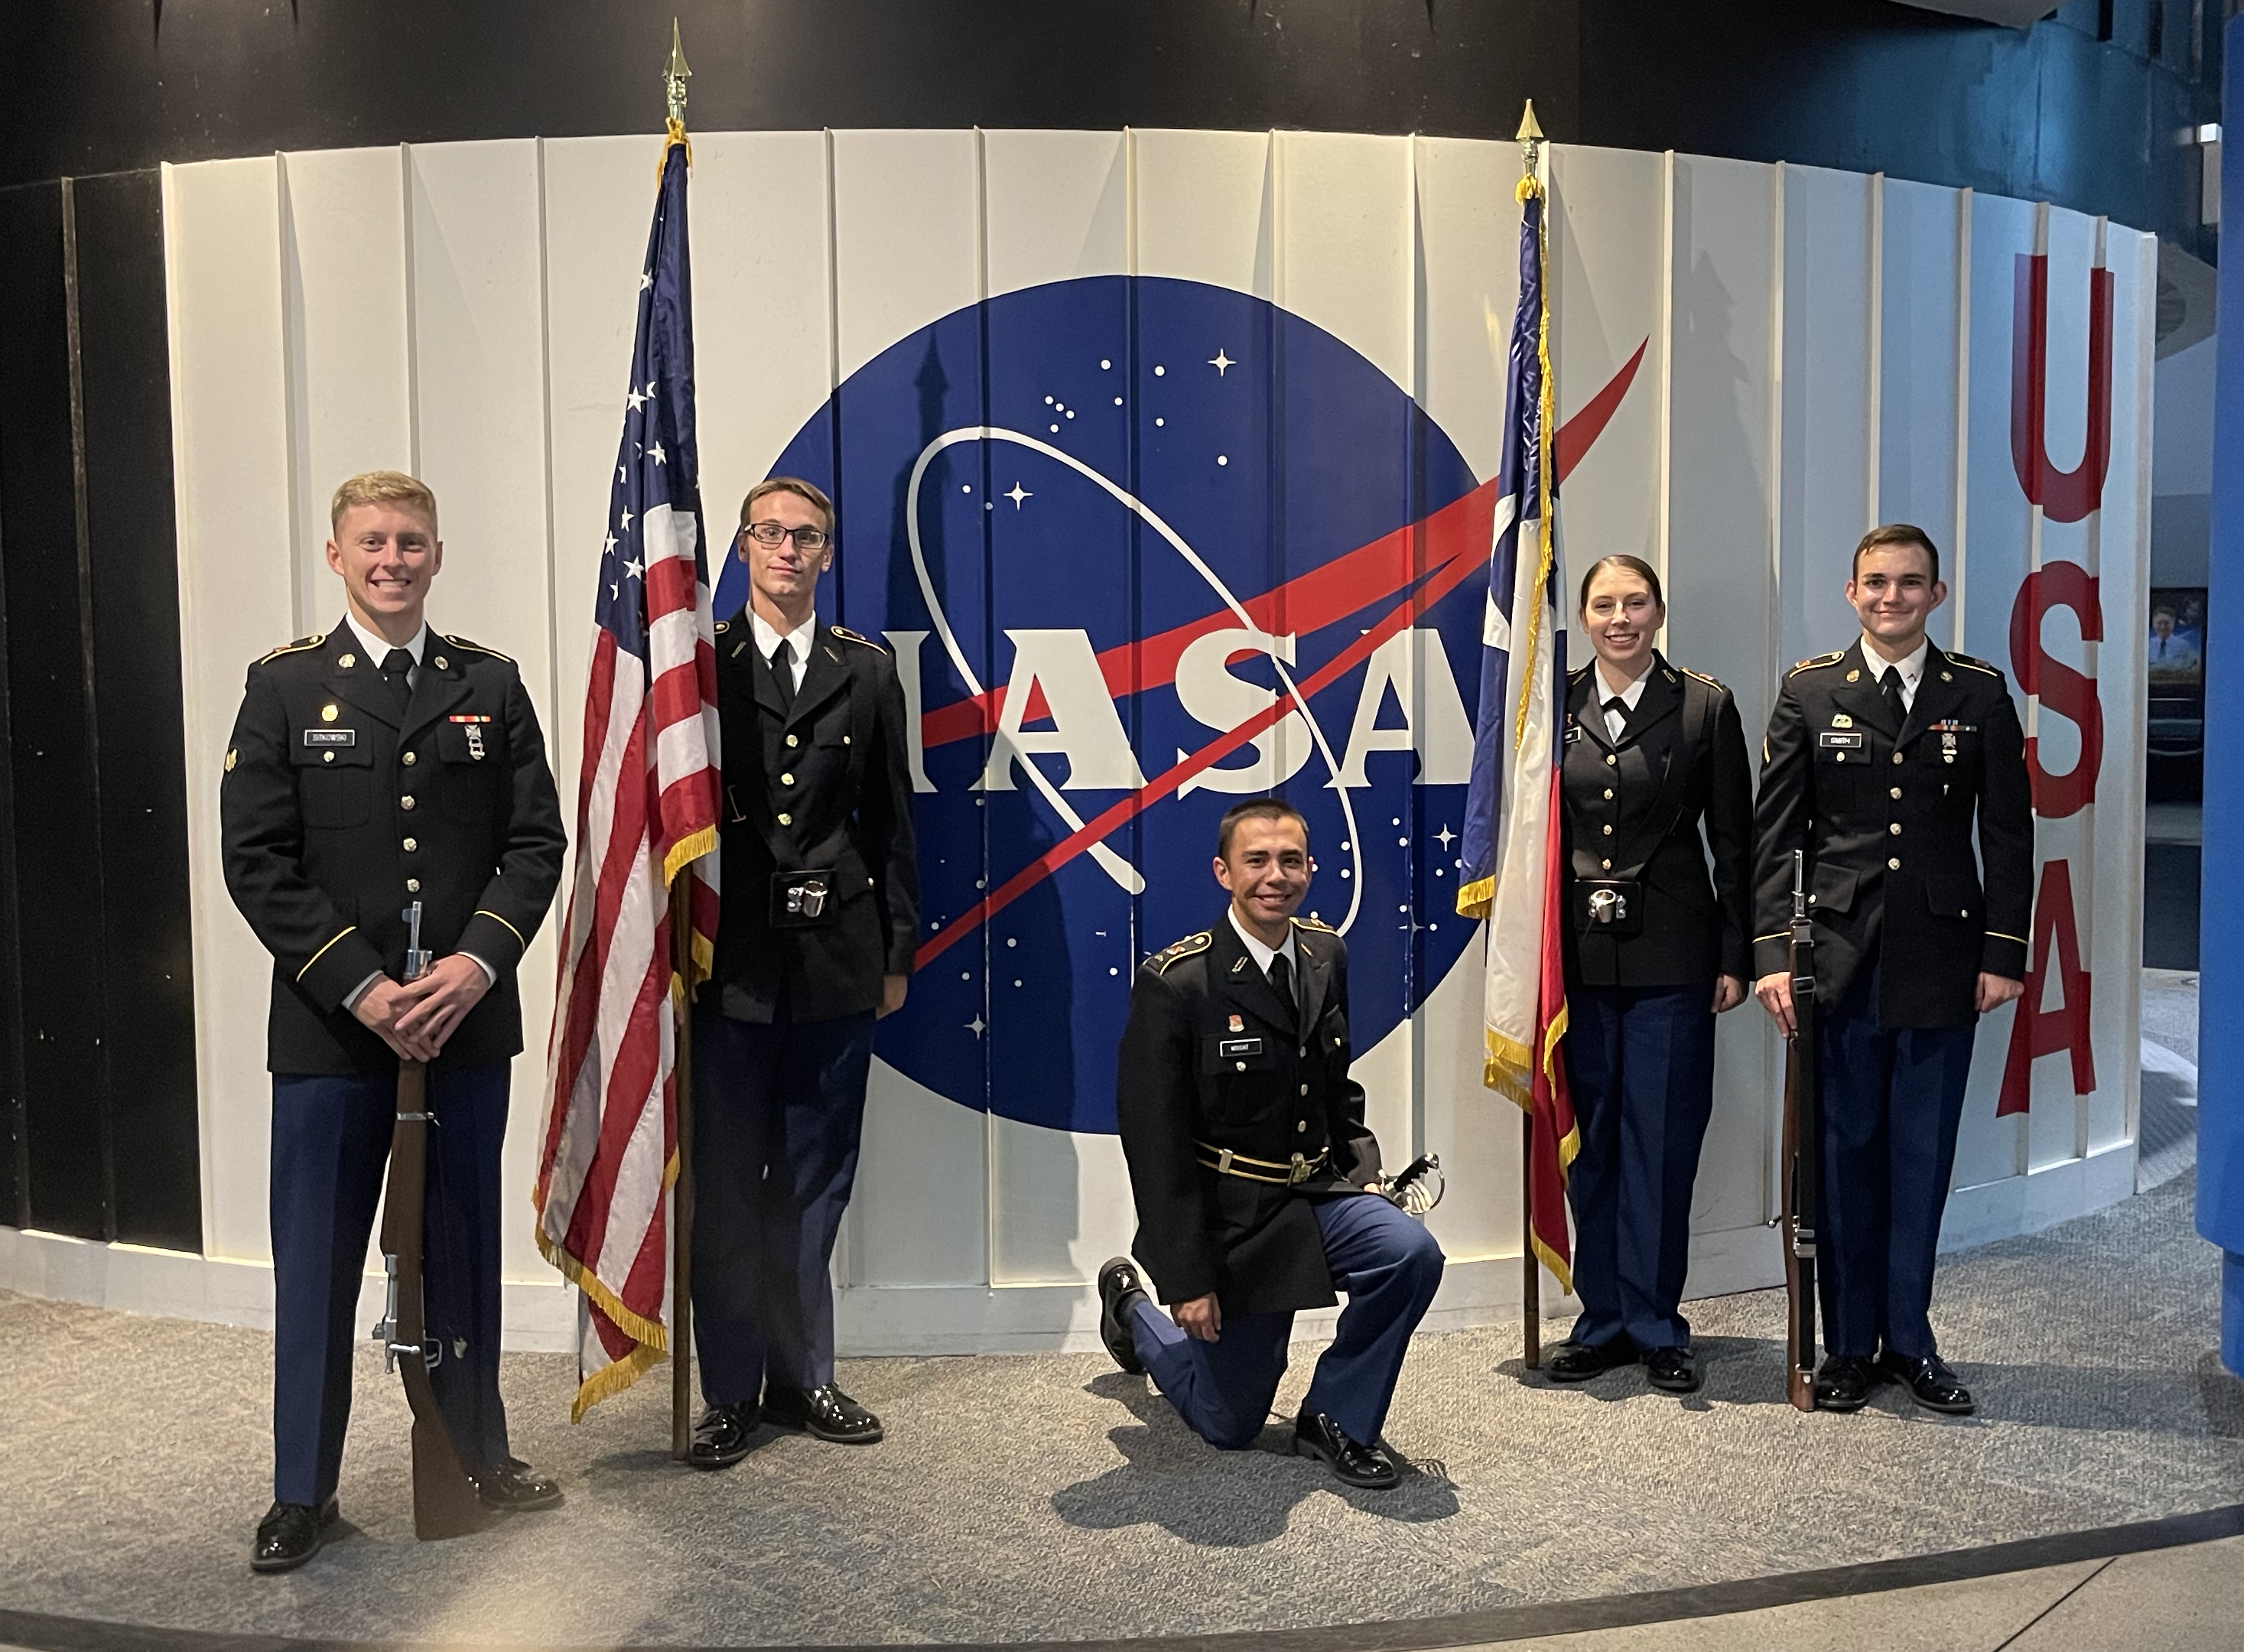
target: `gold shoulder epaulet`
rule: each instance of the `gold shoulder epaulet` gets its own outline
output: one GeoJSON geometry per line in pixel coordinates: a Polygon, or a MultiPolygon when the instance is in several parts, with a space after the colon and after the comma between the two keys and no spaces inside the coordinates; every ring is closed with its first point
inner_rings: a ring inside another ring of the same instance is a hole
{"type": "Polygon", "coordinates": [[[2001,674],[1998,669],[1988,662],[1974,657],[1953,652],[1944,652],[1944,658],[1947,662],[1969,669],[1999,677],[2001,674]]]}
{"type": "Polygon", "coordinates": [[[834,634],[845,640],[873,649],[876,652],[884,653],[888,651],[880,644],[865,636],[839,625],[830,625],[829,628],[834,634]]]}
{"type": "Polygon", "coordinates": [[[1580,680],[1592,667],[1589,662],[1571,669],[1567,674],[1570,682],[1580,680]]]}
{"type": "Polygon", "coordinates": [[[322,647],[327,640],[326,633],[314,633],[274,649],[259,658],[254,663],[260,666],[286,655],[322,647]]]}
{"type": "Polygon", "coordinates": [[[1314,915],[1304,917],[1297,915],[1291,919],[1292,924],[1300,928],[1328,933],[1338,933],[1333,927],[1314,915]]]}
{"type": "Polygon", "coordinates": [[[1795,665],[1788,674],[1793,674],[1808,669],[1824,667],[1837,664],[1845,658],[1845,650],[1839,650],[1802,660],[1795,665]]]}
{"type": "Polygon", "coordinates": [[[1175,942],[1152,956],[1146,962],[1158,973],[1162,973],[1173,964],[1184,958],[1206,951],[1212,944],[1212,932],[1200,931],[1175,942]]]}
{"type": "Polygon", "coordinates": [[[517,663],[514,660],[496,650],[461,636],[451,633],[443,633],[446,640],[456,647],[474,651],[510,665],[517,663]]]}
{"type": "Polygon", "coordinates": [[[1688,667],[1680,667],[1684,674],[1699,680],[1720,692],[1728,693],[1726,686],[1719,680],[1705,674],[1695,671],[1688,667]]]}

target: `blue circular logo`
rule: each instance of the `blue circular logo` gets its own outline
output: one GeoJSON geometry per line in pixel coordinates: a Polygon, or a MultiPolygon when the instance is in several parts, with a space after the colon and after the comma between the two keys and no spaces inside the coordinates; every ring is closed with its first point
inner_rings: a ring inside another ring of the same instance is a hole
{"type": "MultiPolygon", "coordinates": [[[[834,618],[893,648],[921,729],[913,759],[923,922],[917,972],[905,1009],[881,1024],[877,1050],[888,1063],[958,1104],[1070,1132],[1113,1132],[1116,1053],[1135,967],[1148,952],[1222,920],[1227,898],[1211,874],[1218,819],[1240,796],[1281,793],[1308,818],[1315,871],[1304,908],[1348,938],[1354,1046],[1365,1052],[1414,1011],[1456,963],[1474,926],[1454,915],[1458,840],[1469,770],[1489,527],[1487,498],[1450,440],[1386,375],[1333,335],[1248,294],[1171,279],[1095,277],[1021,290],[955,312],[901,340],[853,373],[774,465],[827,487],[839,507],[834,618]]],[[[745,601],[743,569],[727,557],[715,598],[721,615],[745,601]]]]}

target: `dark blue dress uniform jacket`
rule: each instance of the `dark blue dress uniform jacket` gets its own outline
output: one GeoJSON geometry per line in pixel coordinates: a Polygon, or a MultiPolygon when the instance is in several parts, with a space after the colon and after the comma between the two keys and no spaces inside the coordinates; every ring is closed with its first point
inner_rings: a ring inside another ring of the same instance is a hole
{"type": "Polygon", "coordinates": [[[1717,975],[1750,976],[1749,885],[1753,827],[1752,776],[1741,723],[1731,691],[1713,679],[1675,668],[1656,652],[1642,690],[1618,741],[1607,734],[1595,662],[1570,675],[1562,768],[1565,834],[1572,876],[1578,879],[1636,877],[1643,904],[1639,924],[1628,934],[1589,923],[1585,900],[1571,898],[1565,938],[1568,981],[1591,986],[1712,986],[1717,975]]]}
{"type": "Polygon", "coordinates": [[[1882,661],[1866,661],[1861,640],[1847,649],[1801,662],[1784,678],[1768,728],[1756,808],[1755,972],[1763,976],[1788,967],[1793,849],[1807,850],[1818,993],[1827,1005],[1841,1002],[1861,968],[1880,962],[1878,1025],[1889,1030],[1968,1026],[1975,1020],[1977,974],[2024,978],[2033,875],[2032,819],[2023,731],[2002,672],[1984,661],[1930,647],[1907,720],[1896,727],[1878,687],[1882,661]]]}
{"type": "Polygon", "coordinates": [[[1338,934],[1310,921],[1294,918],[1297,1016],[1291,1022],[1227,917],[1147,959],[1136,974],[1118,1063],[1118,1118],[1139,1221],[1133,1248],[1166,1303],[1215,1293],[1226,1315],[1278,1313],[1332,1305],[1337,1298],[1309,1195],[1356,1192],[1380,1175],[1380,1147],[1365,1123],[1364,1090],[1351,1079],[1346,946],[1338,934]],[[1292,1186],[1223,1174],[1206,1165],[1202,1144],[1276,1165],[1330,1154],[1321,1172],[1292,1186]]]}
{"type": "Polygon", "coordinates": [[[814,631],[801,683],[787,701],[745,610],[717,627],[716,644],[725,809],[721,829],[722,903],[713,972],[725,1015],[767,1025],[783,1004],[792,1022],[829,1019],[876,1009],[884,976],[912,974],[920,913],[905,705],[896,665],[885,649],[853,632],[821,622],[814,631]],[[774,927],[771,921],[773,875],[813,869],[832,870],[836,917],[814,927],[774,927]]]}
{"type": "Polygon", "coordinates": [[[269,1070],[287,1073],[395,1073],[397,1056],[343,1005],[343,999],[375,971],[402,979],[409,931],[401,913],[413,899],[423,903],[422,944],[439,956],[467,951],[490,965],[498,979],[449,1036],[437,1063],[447,1067],[504,1061],[523,1048],[516,969],[550,905],[561,873],[566,838],[539,725],[515,662],[476,643],[430,632],[402,722],[378,667],[347,624],[286,647],[253,664],[224,767],[220,798],[225,877],[236,904],[274,960],[268,1026],[269,1070]]]}

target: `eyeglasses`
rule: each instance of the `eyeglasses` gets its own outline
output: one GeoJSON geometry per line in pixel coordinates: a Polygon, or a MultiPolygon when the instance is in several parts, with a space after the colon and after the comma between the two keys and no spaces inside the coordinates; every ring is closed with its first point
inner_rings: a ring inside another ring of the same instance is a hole
{"type": "Polygon", "coordinates": [[[773,521],[761,521],[746,526],[743,531],[765,546],[775,548],[791,536],[797,549],[806,552],[815,552],[826,548],[831,543],[831,537],[826,531],[813,527],[786,528],[773,521]]]}

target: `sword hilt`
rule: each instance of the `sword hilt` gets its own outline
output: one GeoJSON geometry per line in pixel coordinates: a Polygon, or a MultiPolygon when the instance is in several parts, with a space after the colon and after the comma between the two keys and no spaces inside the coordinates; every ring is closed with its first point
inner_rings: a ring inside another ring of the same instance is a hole
{"type": "Polygon", "coordinates": [[[409,927],[409,943],[405,958],[404,979],[409,981],[426,974],[435,963],[432,952],[422,949],[420,943],[422,924],[422,902],[415,899],[402,911],[401,916],[409,927]]]}

